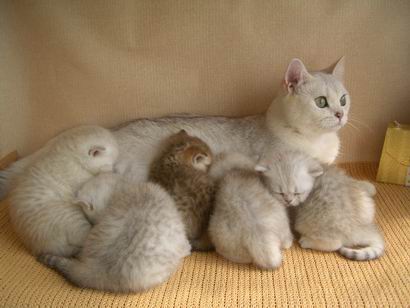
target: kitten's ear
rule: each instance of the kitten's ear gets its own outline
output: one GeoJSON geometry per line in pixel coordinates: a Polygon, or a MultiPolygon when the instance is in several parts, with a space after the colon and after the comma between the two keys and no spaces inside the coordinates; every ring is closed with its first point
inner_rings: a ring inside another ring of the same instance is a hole
{"type": "Polygon", "coordinates": [[[297,87],[302,84],[307,80],[312,77],[308,72],[302,61],[299,59],[296,58],[292,59],[287,69],[285,76],[284,85],[288,91],[289,93],[293,93],[296,87],[297,87]]]}
{"type": "Polygon", "coordinates": [[[94,210],[94,208],[93,204],[87,202],[83,200],[76,199],[75,201],[74,199],[74,203],[79,206],[83,209],[85,210],[92,211],[94,210]]]}
{"type": "Polygon", "coordinates": [[[324,173],[323,167],[320,164],[316,162],[310,166],[309,167],[309,174],[315,178],[318,177],[324,173]]]}
{"type": "Polygon", "coordinates": [[[199,153],[195,154],[192,158],[193,165],[194,164],[200,164],[205,162],[207,158],[207,155],[206,155],[202,153],[199,153]]]}
{"type": "Polygon", "coordinates": [[[337,79],[342,82],[344,81],[345,65],[345,56],[342,56],[334,66],[331,73],[337,79]]]}
{"type": "Polygon", "coordinates": [[[180,135],[186,136],[189,134],[185,131],[187,130],[182,129],[177,133],[180,135]]]}
{"type": "Polygon", "coordinates": [[[102,146],[94,146],[90,148],[88,152],[88,155],[92,157],[96,157],[101,155],[102,153],[106,151],[106,148],[102,146]]]}

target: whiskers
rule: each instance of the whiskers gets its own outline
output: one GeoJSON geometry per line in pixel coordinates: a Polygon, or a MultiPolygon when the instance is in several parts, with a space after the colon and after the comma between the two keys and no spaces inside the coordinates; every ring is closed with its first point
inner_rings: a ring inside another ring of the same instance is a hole
{"type": "Polygon", "coordinates": [[[358,120],[354,117],[351,116],[353,115],[349,115],[349,119],[347,123],[351,125],[352,127],[355,126],[355,128],[360,129],[356,126],[361,126],[363,128],[368,130],[372,132],[373,130],[372,128],[363,122],[358,120]]]}

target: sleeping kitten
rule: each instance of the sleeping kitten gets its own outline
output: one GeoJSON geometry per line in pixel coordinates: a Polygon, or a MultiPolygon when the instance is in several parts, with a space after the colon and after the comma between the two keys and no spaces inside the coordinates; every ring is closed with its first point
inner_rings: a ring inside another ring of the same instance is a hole
{"type": "Polygon", "coordinates": [[[182,129],[180,132],[169,137],[165,142],[164,149],[156,159],[152,162],[150,172],[149,179],[154,182],[159,184],[168,191],[175,201],[178,210],[182,216],[187,236],[193,248],[197,250],[206,250],[212,247],[207,234],[207,226],[209,218],[214,190],[213,182],[208,173],[208,169],[212,161],[212,154],[207,144],[198,138],[190,136],[182,129]]]}
{"type": "Polygon", "coordinates": [[[209,232],[213,243],[218,253],[232,261],[240,263],[253,263],[259,267],[269,269],[279,267],[282,261],[281,248],[291,248],[293,239],[285,206],[296,206],[305,199],[313,186],[314,180],[322,171],[319,163],[301,154],[294,152],[285,152],[265,156],[254,168],[256,171],[233,169],[220,179],[215,199],[214,210],[209,223],[209,232]]]}
{"type": "Polygon", "coordinates": [[[303,248],[307,248],[325,251],[337,251],[347,258],[357,260],[368,260],[380,257],[384,250],[384,241],[374,222],[375,208],[373,197],[376,193],[375,187],[369,182],[356,180],[346,175],[342,170],[332,167],[327,170],[316,182],[313,191],[306,201],[296,212],[296,219],[295,228],[301,235],[299,242],[303,248]],[[355,246],[362,246],[362,248],[350,248],[355,246]]]}
{"type": "Polygon", "coordinates": [[[46,146],[46,151],[19,177],[16,188],[12,191],[10,211],[11,220],[16,231],[33,254],[49,253],[57,255],[70,256],[78,252],[90,230],[91,226],[79,207],[75,205],[75,193],[82,184],[101,171],[112,171],[115,162],[118,154],[117,144],[110,132],[102,127],[94,126],[81,126],[66,131],[53,139],[46,146]]]}
{"type": "Polygon", "coordinates": [[[157,184],[149,183],[139,183],[123,180],[117,175],[108,173],[102,174],[83,186],[79,192],[78,197],[89,219],[96,222],[85,242],[84,246],[77,258],[68,258],[50,255],[40,255],[39,261],[57,270],[70,281],[77,286],[115,292],[137,292],[153,287],[166,281],[179,265],[182,259],[190,253],[190,245],[184,233],[184,226],[180,215],[176,209],[174,201],[166,191],[157,184]]]}

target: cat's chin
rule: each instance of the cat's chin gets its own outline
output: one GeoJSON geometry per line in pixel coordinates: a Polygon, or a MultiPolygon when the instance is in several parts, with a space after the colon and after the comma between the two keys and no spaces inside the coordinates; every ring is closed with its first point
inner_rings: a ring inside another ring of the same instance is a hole
{"type": "Polygon", "coordinates": [[[331,126],[323,127],[323,130],[329,132],[336,132],[342,128],[345,124],[346,123],[337,123],[331,126]]]}

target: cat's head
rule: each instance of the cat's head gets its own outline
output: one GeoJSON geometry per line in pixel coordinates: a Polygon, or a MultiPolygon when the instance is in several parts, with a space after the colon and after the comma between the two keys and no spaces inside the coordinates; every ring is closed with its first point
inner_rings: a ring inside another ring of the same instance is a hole
{"type": "Polygon", "coordinates": [[[175,156],[180,162],[186,165],[191,166],[195,169],[203,171],[207,171],[213,159],[212,153],[208,145],[203,141],[199,138],[189,135],[185,130],[181,130],[181,131],[174,135],[170,137],[170,142],[168,146],[171,154],[175,156]]]}
{"type": "Polygon", "coordinates": [[[268,156],[264,155],[255,166],[255,170],[259,172],[263,177],[264,183],[274,198],[278,199],[284,206],[296,206],[305,201],[312,189],[316,178],[324,173],[320,164],[315,160],[302,153],[293,151],[283,151],[278,153],[274,153],[268,156]]]}
{"type": "Polygon", "coordinates": [[[117,142],[111,133],[106,129],[96,126],[81,126],[65,132],[64,135],[60,142],[63,151],[69,150],[82,166],[86,170],[93,174],[97,174],[101,172],[112,172],[119,153],[117,142]]]}
{"type": "Polygon", "coordinates": [[[350,106],[350,97],[348,92],[343,85],[344,71],[344,58],[341,58],[333,67],[324,71],[316,72],[308,72],[301,60],[297,59],[293,59],[289,65],[286,72],[283,85],[286,91],[286,95],[282,101],[283,105],[282,107],[287,122],[290,126],[306,133],[319,133],[336,131],[345,125],[348,119],[348,114],[350,106]]]}

